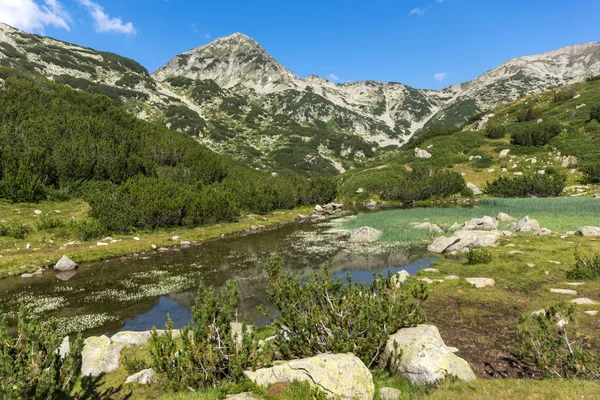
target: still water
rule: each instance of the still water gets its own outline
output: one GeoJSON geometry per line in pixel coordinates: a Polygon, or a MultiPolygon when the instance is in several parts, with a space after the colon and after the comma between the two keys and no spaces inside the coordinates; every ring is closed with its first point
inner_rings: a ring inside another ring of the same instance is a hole
{"type": "Polygon", "coordinates": [[[271,230],[206,242],[189,248],[178,248],[165,253],[151,252],[126,259],[84,264],[74,273],[59,276],[48,270],[42,277],[27,279],[17,277],[0,280],[0,310],[12,317],[22,304],[31,307],[34,313],[43,318],[58,318],[60,333],[84,330],[86,335],[111,334],[121,330],[149,330],[152,326],[163,327],[169,314],[178,328],[184,325],[190,320],[190,312],[200,279],[206,284],[221,287],[230,279],[238,279],[241,296],[240,308],[249,321],[259,324],[266,322],[264,315],[256,308],[260,305],[269,306],[265,293],[266,283],[263,265],[276,251],[282,254],[287,270],[306,278],[315,270],[327,262],[331,273],[341,277],[350,272],[354,280],[368,282],[372,280],[374,271],[396,272],[404,268],[411,274],[429,266],[433,260],[421,250],[386,244],[367,246],[350,245],[347,241],[348,234],[339,228],[339,220],[319,223],[290,224],[271,230]]]}

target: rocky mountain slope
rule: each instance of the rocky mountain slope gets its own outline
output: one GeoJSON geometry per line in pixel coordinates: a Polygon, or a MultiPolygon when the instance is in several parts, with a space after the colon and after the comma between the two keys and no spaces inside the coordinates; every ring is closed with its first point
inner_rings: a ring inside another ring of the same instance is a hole
{"type": "Polygon", "coordinates": [[[100,52],[49,38],[24,33],[0,23],[0,65],[15,67],[44,75],[74,88],[105,94],[120,102],[139,117],[164,123],[172,129],[189,133],[213,149],[240,159],[254,166],[279,172],[289,170],[311,175],[340,172],[350,167],[363,165],[365,160],[386,148],[396,148],[421,129],[440,124],[462,124],[473,114],[527,94],[541,92],[557,86],[582,81],[586,76],[600,74],[600,43],[577,45],[544,54],[514,59],[469,82],[438,91],[417,89],[395,82],[362,81],[338,84],[316,76],[298,77],[271,56],[253,39],[238,33],[179,55],[151,75],[138,62],[110,53],[100,52]]]}

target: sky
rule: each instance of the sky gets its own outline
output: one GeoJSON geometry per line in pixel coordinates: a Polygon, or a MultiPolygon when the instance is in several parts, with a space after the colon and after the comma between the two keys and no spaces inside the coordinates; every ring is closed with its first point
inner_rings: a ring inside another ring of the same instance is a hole
{"type": "Polygon", "coordinates": [[[0,0],[0,21],[28,32],[42,34],[84,46],[115,53],[135,59],[152,72],[180,53],[204,45],[217,38],[240,32],[254,38],[276,59],[297,75],[303,77],[315,74],[339,83],[366,79],[400,82],[417,88],[436,89],[470,80],[512,58],[549,51],[569,45],[600,40],[600,0],[248,0],[0,0]]]}

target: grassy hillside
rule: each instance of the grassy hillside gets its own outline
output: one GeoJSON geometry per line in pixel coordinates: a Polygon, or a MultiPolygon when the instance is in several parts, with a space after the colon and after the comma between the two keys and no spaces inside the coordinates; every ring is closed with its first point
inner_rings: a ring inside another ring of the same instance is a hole
{"type": "Polygon", "coordinates": [[[399,150],[381,154],[375,158],[369,168],[349,171],[339,177],[341,196],[349,198],[356,197],[356,190],[362,188],[366,190],[360,197],[380,196],[387,181],[403,171],[418,169],[436,170],[451,169],[461,173],[466,181],[484,189],[487,183],[502,177],[507,181],[515,178],[556,173],[566,177],[567,195],[583,196],[595,193],[595,183],[600,182],[600,123],[597,116],[600,105],[600,79],[590,79],[585,82],[538,95],[526,97],[492,111],[475,116],[462,128],[443,127],[433,128],[417,135],[399,150]],[[415,148],[424,149],[432,155],[428,160],[415,157],[415,148]],[[504,156],[500,153],[504,151],[509,153],[504,156]]]}

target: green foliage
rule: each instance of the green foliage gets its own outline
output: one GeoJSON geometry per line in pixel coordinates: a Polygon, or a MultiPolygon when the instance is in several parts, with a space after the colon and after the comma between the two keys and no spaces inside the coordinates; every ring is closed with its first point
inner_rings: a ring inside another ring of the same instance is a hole
{"type": "Polygon", "coordinates": [[[559,90],[554,93],[554,103],[558,103],[573,99],[573,98],[576,94],[576,90],[571,87],[566,87],[559,90]]]}
{"type": "Polygon", "coordinates": [[[81,372],[81,353],[83,346],[83,338],[79,336],[71,342],[69,353],[62,358],[58,351],[63,339],[57,332],[56,326],[50,323],[41,323],[26,317],[26,311],[20,311],[16,334],[10,333],[4,318],[0,320],[0,392],[6,399],[60,399],[69,398],[79,379],[81,372]]]}
{"type": "Polygon", "coordinates": [[[0,222],[0,236],[4,236],[11,237],[18,239],[25,239],[26,235],[32,232],[34,230],[30,226],[22,223],[8,223],[0,222]]]}
{"type": "Polygon", "coordinates": [[[575,256],[576,262],[573,270],[567,271],[567,278],[571,280],[597,280],[600,276],[600,253],[596,253],[593,257],[587,258],[582,256],[576,251],[575,256]]]}
{"type": "Polygon", "coordinates": [[[218,294],[213,287],[206,288],[201,281],[195,303],[192,309],[192,322],[182,329],[180,337],[181,345],[177,347],[172,330],[172,322],[169,317],[165,333],[160,334],[153,328],[149,344],[153,369],[166,375],[168,387],[173,390],[185,390],[216,387],[224,383],[236,383],[242,379],[244,368],[258,368],[268,365],[272,358],[272,351],[269,344],[260,345],[255,333],[251,332],[245,324],[237,322],[237,314],[239,298],[238,286],[235,281],[228,281],[225,290],[218,294]]]}
{"type": "Polygon", "coordinates": [[[532,124],[516,127],[515,128],[511,135],[511,143],[516,145],[527,146],[542,146],[550,142],[550,140],[557,136],[562,132],[563,128],[561,124],[555,121],[544,121],[538,124],[532,124]]]}
{"type": "Polygon", "coordinates": [[[399,329],[423,321],[423,313],[419,304],[427,298],[427,288],[421,283],[418,287],[405,284],[398,289],[390,274],[386,279],[380,274],[370,285],[354,283],[348,274],[346,282],[331,277],[326,266],[306,281],[298,277],[283,271],[283,260],[277,255],[265,265],[268,276],[268,298],[277,311],[275,315],[265,312],[279,332],[278,347],[285,358],[300,358],[326,352],[341,353],[352,352],[370,367],[375,366],[380,359],[389,335],[394,333],[399,329]]]}
{"type": "Polygon", "coordinates": [[[441,171],[431,170],[424,168],[418,168],[403,176],[396,182],[381,193],[382,197],[388,200],[396,200],[406,202],[425,200],[434,197],[441,198],[450,196],[461,192],[466,186],[466,182],[459,172],[445,170],[441,171]]]}
{"type": "Polygon", "coordinates": [[[600,81],[600,75],[596,75],[594,76],[590,76],[586,77],[585,81],[588,82],[600,81]]]}
{"type": "Polygon", "coordinates": [[[86,79],[78,78],[68,75],[60,75],[55,78],[55,82],[59,84],[64,84],[76,89],[79,89],[91,93],[104,95],[112,99],[117,104],[121,104],[121,98],[133,99],[142,101],[146,101],[150,98],[147,94],[142,92],[128,89],[124,89],[108,85],[93,82],[86,79]]]}
{"type": "Polygon", "coordinates": [[[501,139],[505,137],[506,135],[506,128],[504,125],[498,124],[489,124],[486,128],[486,136],[491,139],[501,139]]]}
{"type": "Polygon", "coordinates": [[[54,229],[60,227],[64,226],[64,224],[61,220],[57,218],[53,218],[47,215],[42,215],[38,220],[36,224],[38,232],[39,231],[45,231],[54,229]]]}
{"type": "Polygon", "coordinates": [[[145,357],[137,353],[137,349],[128,347],[121,350],[121,355],[120,362],[126,369],[130,374],[136,373],[145,369],[151,368],[152,364],[152,360],[148,357],[145,357]]]}
{"type": "Polygon", "coordinates": [[[482,156],[481,158],[477,158],[473,160],[472,164],[474,168],[481,169],[492,167],[495,163],[493,159],[491,157],[487,156],[482,156]]]}
{"type": "Polygon", "coordinates": [[[589,120],[590,121],[596,120],[596,121],[600,122],[600,105],[596,105],[591,108],[589,120]]]}
{"type": "Polygon", "coordinates": [[[99,239],[107,234],[107,230],[101,223],[96,220],[92,219],[76,223],[76,227],[77,237],[82,241],[87,241],[95,239],[99,239]]]}
{"type": "Polygon", "coordinates": [[[577,322],[573,305],[567,306],[562,303],[550,307],[542,315],[525,316],[521,318],[518,334],[518,350],[520,358],[547,376],[562,379],[581,379],[598,380],[600,376],[600,356],[589,350],[584,337],[578,335],[577,322]]]}
{"type": "Polygon", "coordinates": [[[529,106],[517,111],[516,116],[515,114],[517,122],[523,122],[534,121],[540,118],[541,116],[541,111],[538,107],[529,106]]]}
{"type": "Polygon", "coordinates": [[[414,135],[403,147],[405,149],[413,149],[420,146],[426,141],[435,137],[444,136],[450,136],[456,133],[460,132],[459,128],[451,126],[441,126],[432,128],[419,134],[414,135]]]}
{"type": "Polygon", "coordinates": [[[599,160],[594,162],[590,162],[584,163],[579,166],[579,170],[583,173],[586,183],[600,183],[600,164],[599,160]]]}
{"type": "Polygon", "coordinates": [[[0,52],[4,53],[4,55],[10,58],[26,58],[26,56],[18,51],[15,47],[6,42],[2,42],[1,44],[0,42],[0,52]]]}
{"type": "Polygon", "coordinates": [[[493,260],[493,255],[490,250],[485,248],[479,249],[473,249],[467,253],[467,262],[469,265],[488,264],[493,260]]]}
{"type": "Polygon", "coordinates": [[[492,182],[488,182],[484,190],[488,194],[499,197],[528,197],[532,196],[539,197],[543,197],[560,196],[565,188],[567,179],[565,175],[553,170],[549,170],[544,174],[529,174],[521,176],[511,177],[500,177],[492,182]]]}

